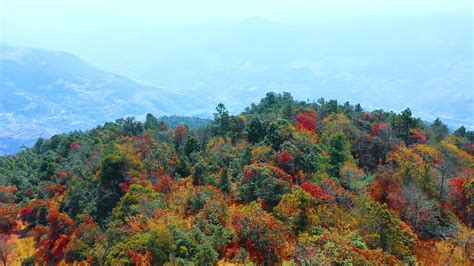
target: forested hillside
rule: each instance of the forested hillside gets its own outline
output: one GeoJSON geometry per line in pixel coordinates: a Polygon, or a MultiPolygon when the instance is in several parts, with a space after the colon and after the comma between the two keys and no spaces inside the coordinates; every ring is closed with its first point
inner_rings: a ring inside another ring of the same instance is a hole
{"type": "Polygon", "coordinates": [[[89,129],[102,123],[126,116],[137,116],[142,119],[148,111],[158,116],[171,114],[192,116],[202,114],[202,108],[213,108],[208,104],[203,104],[201,100],[182,93],[178,93],[158,87],[147,86],[122,76],[99,69],[70,53],[4,45],[0,42],[0,155],[14,154],[19,151],[22,145],[32,146],[39,137],[50,137],[60,132],[89,129]]]}
{"type": "Polygon", "coordinates": [[[473,179],[474,151],[474,133],[462,127],[451,133],[443,122],[438,119],[429,125],[411,115],[409,108],[399,114],[380,110],[367,112],[360,106],[321,99],[314,103],[294,101],[289,93],[269,93],[257,104],[250,105],[241,115],[231,115],[222,104],[217,106],[213,121],[206,125],[205,121],[183,121],[193,126],[167,124],[149,113],[144,124],[132,118],[119,119],[88,131],[56,135],[49,139],[39,139],[33,147],[12,156],[0,157],[0,254],[5,263],[44,263],[53,265],[65,262],[84,262],[95,265],[162,265],[167,263],[209,265],[220,263],[260,263],[270,265],[285,263],[300,265],[352,263],[356,265],[435,264],[474,265],[474,183],[473,179]],[[34,239],[34,255],[23,258],[18,255],[18,242],[25,239],[34,239]]]}

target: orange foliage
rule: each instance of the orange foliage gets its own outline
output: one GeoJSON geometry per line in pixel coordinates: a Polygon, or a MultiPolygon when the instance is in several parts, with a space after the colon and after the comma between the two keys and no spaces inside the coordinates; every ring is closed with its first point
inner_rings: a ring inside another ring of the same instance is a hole
{"type": "Polygon", "coordinates": [[[35,239],[37,248],[36,256],[43,262],[59,262],[64,258],[66,247],[72,236],[73,236],[77,233],[73,228],[74,223],[67,214],[59,212],[57,206],[52,206],[47,216],[48,226],[37,225],[33,230],[33,235],[35,239]]]}

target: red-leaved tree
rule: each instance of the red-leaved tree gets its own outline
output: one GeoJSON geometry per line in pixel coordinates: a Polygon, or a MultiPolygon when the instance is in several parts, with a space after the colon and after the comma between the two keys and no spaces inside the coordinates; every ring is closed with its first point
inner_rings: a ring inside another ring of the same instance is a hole
{"type": "Polygon", "coordinates": [[[317,123],[317,113],[314,111],[309,111],[305,112],[302,112],[296,115],[296,125],[297,129],[305,129],[310,131],[314,131],[316,127],[317,123]]]}

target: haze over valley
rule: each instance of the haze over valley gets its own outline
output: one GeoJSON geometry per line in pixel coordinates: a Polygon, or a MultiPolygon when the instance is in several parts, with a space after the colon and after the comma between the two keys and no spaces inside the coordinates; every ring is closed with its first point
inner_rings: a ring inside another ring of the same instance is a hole
{"type": "MultiPolygon", "coordinates": [[[[305,20],[285,19],[269,15],[232,17],[226,20],[218,17],[202,20],[192,17],[187,22],[174,24],[150,17],[149,24],[140,24],[140,18],[113,24],[101,21],[92,29],[92,22],[69,25],[71,29],[81,29],[81,35],[65,29],[67,23],[72,23],[72,17],[64,26],[42,21],[34,26],[48,37],[38,39],[37,32],[19,34],[27,28],[20,22],[15,32],[12,27],[4,27],[0,49],[0,153],[16,152],[22,144],[31,145],[37,138],[74,130],[83,130],[123,116],[135,116],[142,120],[147,112],[162,115],[183,115],[210,118],[216,105],[221,102],[235,115],[270,91],[281,92],[288,91],[298,100],[314,102],[322,97],[343,102],[360,103],[368,110],[383,109],[398,112],[409,106],[415,115],[430,123],[439,117],[453,130],[462,125],[474,129],[473,79],[472,18],[467,12],[461,15],[437,10],[423,14],[360,15],[346,19],[333,13],[325,17],[305,20]]],[[[37,9],[46,12],[70,12],[60,6],[52,9],[37,9]]],[[[11,25],[12,19],[9,14],[4,14],[3,25],[11,25]]],[[[21,18],[25,13],[13,5],[10,9],[21,18]]]]}

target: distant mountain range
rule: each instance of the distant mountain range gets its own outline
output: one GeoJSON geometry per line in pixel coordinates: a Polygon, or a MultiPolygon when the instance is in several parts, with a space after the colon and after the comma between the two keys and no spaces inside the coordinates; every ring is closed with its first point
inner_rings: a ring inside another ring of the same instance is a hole
{"type": "Polygon", "coordinates": [[[404,16],[365,20],[325,21],[295,25],[273,22],[256,18],[238,22],[218,23],[206,23],[165,30],[154,29],[150,27],[118,27],[99,30],[94,34],[83,36],[64,45],[80,56],[104,69],[119,73],[148,84],[197,96],[214,105],[223,101],[232,112],[237,113],[257,99],[261,98],[269,91],[289,91],[298,100],[316,100],[320,97],[361,104],[368,108],[400,111],[409,106],[416,115],[430,122],[439,117],[453,128],[464,125],[474,130],[473,48],[472,17],[460,17],[444,15],[415,17],[404,16]],[[78,46],[73,43],[88,43],[88,46],[78,46]]]}
{"type": "Polygon", "coordinates": [[[159,115],[200,115],[211,108],[197,98],[191,98],[184,94],[169,92],[156,87],[146,86],[121,76],[100,70],[69,53],[12,47],[2,45],[0,51],[0,154],[6,154],[17,151],[21,145],[31,145],[38,137],[49,137],[54,134],[73,130],[88,129],[105,122],[125,116],[132,116],[142,117],[148,112],[159,115]]]}
{"type": "Polygon", "coordinates": [[[474,109],[472,27],[471,18],[407,18],[361,21],[350,23],[293,26],[256,19],[241,22],[197,25],[170,30],[151,31],[144,28],[116,28],[97,31],[97,35],[80,36],[81,39],[65,40],[64,47],[68,47],[67,42],[88,44],[68,49],[98,68],[69,53],[0,45],[0,154],[15,151],[22,144],[30,145],[36,138],[70,130],[90,128],[116,118],[132,115],[142,118],[148,112],[158,115],[177,115],[210,117],[219,102],[223,102],[232,113],[237,113],[270,91],[280,92],[289,91],[296,99],[315,101],[321,97],[359,103],[368,108],[400,111],[410,106],[415,116],[430,122],[439,117],[453,129],[463,125],[474,130],[474,109]]]}

